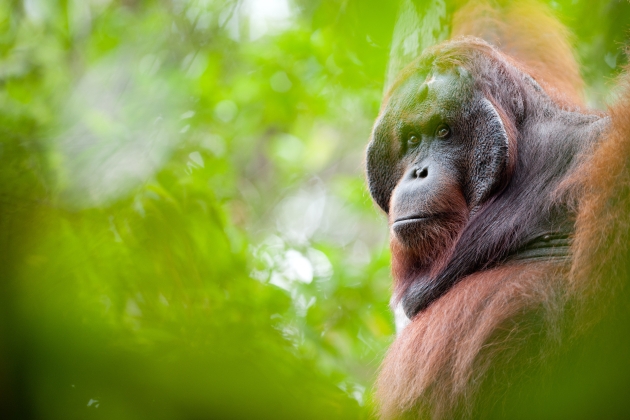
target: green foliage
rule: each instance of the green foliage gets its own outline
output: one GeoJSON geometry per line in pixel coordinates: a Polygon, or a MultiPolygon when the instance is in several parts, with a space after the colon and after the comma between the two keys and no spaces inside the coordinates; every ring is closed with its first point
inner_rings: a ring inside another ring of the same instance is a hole
{"type": "MultiPolygon", "coordinates": [[[[209,0],[53,1],[0,2],[0,337],[0,407],[13,418],[362,418],[369,415],[369,390],[377,368],[394,331],[389,310],[390,280],[385,221],[372,204],[363,180],[363,151],[380,102],[398,4],[370,1],[326,2],[222,2],[209,0]]],[[[587,1],[551,2],[577,34],[580,55],[591,64],[584,72],[590,80],[602,80],[624,61],[615,43],[622,40],[628,8],[617,2],[599,2],[595,12],[587,1]]],[[[601,103],[600,84],[590,95],[601,103]]]]}

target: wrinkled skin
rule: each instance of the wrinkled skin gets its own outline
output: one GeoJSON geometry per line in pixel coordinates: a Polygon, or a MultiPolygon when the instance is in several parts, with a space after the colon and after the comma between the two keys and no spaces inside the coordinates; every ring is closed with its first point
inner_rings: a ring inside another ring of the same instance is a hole
{"type": "Polygon", "coordinates": [[[373,138],[368,148],[368,175],[371,193],[381,208],[386,212],[390,211],[394,222],[411,216],[410,212],[417,211],[421,217],[426,213],[428,224],[432,216],[449,210],[433,207],[454,182],[459,186],[469,209],[473,209],[498,187],[508,163],[508,138],[500,118],[492,104],[480,94],[473,91],[473,82],[466,70],[460,68],[442,73],[435,71],[425,75],[416,75],[406,80],[389,98],[385,111],[376,124],[373,138]],[[425,202],[416,202],[414,197],[425,196],[425,202]],[[393,172],[389,172],[392,166],[397,169],[393,172]]]}
{"type": "Polygon", "coordinates": [[[443,71],[432,70],[427,74],[414,75],[401,84],[389,98],[385,110],[374,130],[374,135],[369,147],[367,170],[371,193],[381,208],[388,213],[393,235],[396,241],[414,255],[418,263],[427,265],[438,259],[454,241],[471,213],[491,194],[502,186],[506,178],[509,159],[507,134],[495,108],[482,94],[474,91],[471,76],[462,67],[443,71]]]}

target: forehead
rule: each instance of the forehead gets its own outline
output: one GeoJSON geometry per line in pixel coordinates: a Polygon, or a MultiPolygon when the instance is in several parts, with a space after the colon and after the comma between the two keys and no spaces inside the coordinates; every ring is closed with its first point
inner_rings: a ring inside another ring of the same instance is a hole
{"type": "Polygon", "coordinates": [[[471,79],[467,71],[459,68],[444,70],[419,71],[409,76],[397,85],[387,100],[386,113],[392,113],[399,115],[409,112],[429,111],[434,107],[436,112],[440,110],[447,111],[456,107],[466,100],[470,91],[467,87],[471,85],[471,79]]]}

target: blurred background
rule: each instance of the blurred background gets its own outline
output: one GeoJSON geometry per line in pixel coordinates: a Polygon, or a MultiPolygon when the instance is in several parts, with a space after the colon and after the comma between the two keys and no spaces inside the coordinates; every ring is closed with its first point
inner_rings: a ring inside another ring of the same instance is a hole
{"type": "MultiPolygon", "coordinates": [[[[422,49],[448,37],[451,16],[463,1],[285,0],[3,0],[0,7],[0,417],[27,419],[227,419],[366,418],[371,415],[370,390],[381,359],[394,336],[393,320],[388,308],[390,277],[386,219],[372,203],[365,186],[363,155],[384,89],[399,69],[422,49]]],[[[614,97],[613,80],[627,60],[622,50],[629,44],[630,6],[626,0],[562,0],[546,2],[569,28],[588,88],[586,94],[590,106],[601,108],[614,97]]]]}

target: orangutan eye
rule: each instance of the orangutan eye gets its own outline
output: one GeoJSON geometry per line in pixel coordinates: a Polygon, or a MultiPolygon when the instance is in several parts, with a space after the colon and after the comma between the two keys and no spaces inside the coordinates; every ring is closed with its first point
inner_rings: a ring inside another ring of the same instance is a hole
{"type": "Polygon", "coordinates": [[[447,125],[443,124],[442,124],[437,128],[436,133],[437,137],[441,138],[445,138],[449,136],[450,134],[450,129],[447,125]]]}
{"type": "Polygon", "coordinates": [[[407,142],[409,146],[415,146],[419,144],[420,143],[420,139],[419,138],[416,134],[413,133],[409,135],[408,138],[407,142]]]}

